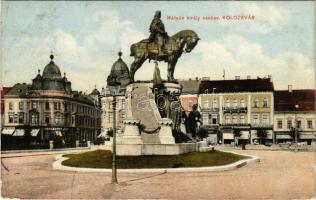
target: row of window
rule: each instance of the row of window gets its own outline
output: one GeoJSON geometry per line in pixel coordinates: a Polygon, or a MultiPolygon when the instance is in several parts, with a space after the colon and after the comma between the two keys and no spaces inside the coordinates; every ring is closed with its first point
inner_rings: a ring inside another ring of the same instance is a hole
{"type": "MultiPolygon", "coordinates": [[[[233,99],[232,106],[234,108],[238,108],[238,104],[239,104],[241,108],[245,108],[246,107],[245,103],[246,105],[245,99],[241,99],[238,103],[238,101],[237,99],[233,99]]],[[[253,102],[253,107],[258,108],[260,106],[260,102],[259,102],[258,98],[255,98],[253,102]]],[[[202,104],[203,104],[202,108],[208,108],[209,106],[209,99],[204,99],[202,104]]],[[[227,98],[225,100],[225,107],[230,108],[231,106],[231,100],[227,98]]],[[[264,98],[262,102],[262,107],[267,108],[268,106],[268,102],[267,98],[264,98]]],[[[214,108],[218,108],[218,103],[217,99],[213,99],[212,102],[212,107],[214,108]]],[[[188,100],[188,107],[192,108],[193,104],[193,102],[192,100],[188,100]]]]}
{"type": "MultiPolygon", "coordinates": [[[[106,116],[106,113],[103,117],[105,118],[103,120],[108,122],[109,123],[113,123],[113,113],[108,113],[106,116]]],[[[126,117],[125,112],[121,112],[119,118],[120,119],[115,119],[119,122],[123,122],[123,121],[126,117]]]]}
{"type": "MultiPolygon", "coordinates": [[[[225,118],[225,123],[227,124],[234,123],[232,124],[237,124],[239,119],[239,123],[243,124],[246,123],[245,120],[245,115],[239,115],[241,116],[236,115],[230,116],[231,115],[226,115],[225,118]]],[[[269,124],[269,115],[268,113],[264,113],[263,115],[262,113],[262,120],[259,119],[259,114],[253,114],[252,117],[252,124],[257,125],[261,124],[265,124],[265,125],[269,124]]]]}
{"type": "MultiPolygon", "coordinates": [[[[112,101],[107,101],[109,102],[104,102],[102,106],[104,108],[108,108],[106,109],[112,110],[113,108],[113,106],[112,101]]],[[[119,99],[121,100],[117,100],[117,104],[115,105],[118,107],[122,107],[120,108],[125,109],[125,99],[119,99]]]]}
{"type": "MultiPolygon", "coordinates": [[[[66,112],[69,110],[70,104],[66,103],[55,102],[51,103],[49,102],[45,102],[45,110],[51,110],[52,107],[51,106],[53,103],[54,110],[62,110],[62,104],[65,112],[66,112]]],[[[96,114],[94,109],[92,109],[86,106],[77,105],[77,111],[83,113],[90,115],[94,115],[96,114]]],[[[25,106],[26,106],[24,102],[18,102],[19,110],[24,110],[25,106]]],[[[31,102],[31,109],[37,109],[38,107],[38,102],[33,102],[35,101],[31,102]]],[[[14,110],[14,106],[13,102],[9,102],[9,110],[14,110]]],[[[76,112],[76,108],[75,104],[72,104],[72,108],[71,106],[72,112],[76,112]]]]}
{"type": "Polygon", "coordinates": [[[232,124],[230,123],[236,124],[238,123],[238,119],[239,119],[241,124],[245,124],[246,123],[245,120],[245,115],[240,115],[240,117],[236,116],[238,115],[234,115],[231,117],[230,115],[226,115],[228,116],[225,116],[225,123],[228,124],[232,124]]]}
{"type": "MultiPolygon", "coordinates": [[[[294,127],[298,128],[302,128],[302,122],[301,120],[297,120],[296,123],[291,120],[287,120],[286,127],[288,129],[294,128],[294,127]]],[[[307,120],[306,125],[307,128],[309,129],[313,129],[313,121],[311,120],[307,120]]],[[[281,120],[277,120],[277,127],[278,129],[282,129],[283,127],[283,121],[281,120]]]]}
{"type": "Polygon", "coordinates": [[[10,115],[8,116],[9,120],[8,119],[9,123],[24,123],[24,113],[18,113],[20,114],[10,115]]]}
{"type": "MultiPolygon", "coordinates": [[[[226,124],[232,124],[230,123],[237,124],[245,124],[246,122],[246,115],[225,115],[224,118],[226,124]]],[[[259,119],[259,114],[253,114],[253,119],[252,123],[255,125],[263,124],[268,125],[269,123],[269,115],[268,113],[264,113],[263,115],[262,113],[262,120],[259,119]]],[[[203,123],[208,124],[217,124],[218,122],[217,115],[211,114],[203,114],[203,123]]]]}
{"type": "MultiPolygon", "coordinates": [[[[76,120],[76,124],[92,126],[95,124],[95,120],[94,118],[84,117],[78,116],[76,119],[73,115],[71,122],[73,126],[74,125],[76,120]]],[[[25,123],[25,115],[24,113],[20,113],[18,114],[9,114],[8,117],[9,120],[7,121],[10,123],[21,123],[21,124],[25,123]]],[[[57,125],[63,125],[67,123],[67,118],[65,117],[60,113],[56,113],[54,119],[54,124],[57,125]]],[[[33,124],[39,124],[39,113],[32,113],[30,117],[30,123],[33,124]]],[[[48,115],[46,115],[45,118],[45,124],[52,124],[52,118],[48,115]]],[[[99,122],[100,120],[96,121],[99,122]]]]}

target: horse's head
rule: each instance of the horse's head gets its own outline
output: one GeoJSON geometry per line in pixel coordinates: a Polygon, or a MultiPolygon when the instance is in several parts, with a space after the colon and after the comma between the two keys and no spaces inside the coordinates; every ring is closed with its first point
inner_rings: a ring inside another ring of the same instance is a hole
{"type": "Polygon", "coordinates": [[[186,40],[186,46],[185,51],[189,53],[190,52],[192,51],[197,44],[200,39],[200,37],[199,39],[196,35],[196,37],[188,37],[186,40]]]}
{"type": "Polygon", "coordinates": [[[183,49],[185,46],[185,52],[191,52],[197,44],[200,39],[196,33],[192,30],[183,30],[179,32],[172,36],[176,41],[180,41],[180,47],[183,49]]]}

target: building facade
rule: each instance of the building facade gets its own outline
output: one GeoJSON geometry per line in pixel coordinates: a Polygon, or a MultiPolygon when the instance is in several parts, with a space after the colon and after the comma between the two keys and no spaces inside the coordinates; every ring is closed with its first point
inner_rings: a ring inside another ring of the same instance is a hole
{"type": "Polygon", "coordinates": [[[193,80],[189,79],[190,80],[179,80],[179,84],[180,84],[182,88],[182,92],[180,96],[180,100],[182,108],[183,108],[187,115],[188,115],[188,113],[192,111],[193,105],[197,104],[198,102],[198,89],[201,81],[198,79],[193,80]]]}
{"type": "Polygon", "coordinates": [[[275,91],[275,104],[274,123],[274,127],[275,139],[277,143],[290,142],[295,142],[295,128],[297,128],[297,142],[306,142],[310,144],[316,139],[315,122],[316,124],[315,103],[315,90],[293,90],[291,85],[288,90],[275,91]]]}
{"type": "Polygon", "coordinates": [[[217,134],[219,143],[230,143],[234,141],[236,132],[239,132],[240,136],[238,136],[239,140],[252,143],[260,137],[257,134],[258,130],[263,130],[267,132],[267,139],[273,141],[272,133],[273,123],[274,101],[273,94],[274,88],[273,84],[269,78],[259,79],[228,80],[210,81],[202,81],[199,88],[198,100],[200,109],[202,116],[203,126],[207,128],[212,134],[217,134]]]}
{"type": "Polygon", "coordinates": [[[71,82],[67,80],[66,75],[62,76],[59,67],[53,62],[54,56],[50,55],[51,61],[45,67],[41,75],[39,69],[37,76],[32,80],[32,84],[15,84],[11,90],[4,96],[4,125],[2,130],[2,134],[16,136],[23,136],[26,134],[36,138],[39,143],[51,140],[56,136],[61,136],[66,140],[71,137],[77,139],[81,143],[88,141],[93,141],[100,132],[100,128],[101,122],[100,118],[101,112],[96,106],[93,98],[89,95],[77,91],[73,91],[71,87],[71,82]]]}
{"type": "Polygon", "coordinates": [[[122,57],[122,52],[118,52],[119,58],[114,63],[111,68],[111,72],[107,78],[107,85],[101,99],[102,111],[102,136],[106,137],[108,131],[113,129],[113,118],[115,115],[116,123],[116,129],[120,132],[123,128],[123,121],[126,117],[125,112],[125,89],[127,85],[128,85],[130,81],[129,70],[126,64],[121,57],[122,57]],[[115,99],[115,113],[113,113],[113,103],[115,99]]]}
{"type": "Polygon", "coordinates": [[[13,87],[2,87],[0,92],[1,94],[1,127],[2,127],[4,123],[4,118],[5,120],[4,115],[4,99],[3,99],[5,94],[10,91],[10,89],[13,87]]]}

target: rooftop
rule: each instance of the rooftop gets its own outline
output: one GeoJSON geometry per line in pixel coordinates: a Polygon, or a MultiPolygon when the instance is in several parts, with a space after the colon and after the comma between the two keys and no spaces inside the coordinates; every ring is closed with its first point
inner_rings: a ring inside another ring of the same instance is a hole
{"type": "Polygon", "coordinates": [[[220,93],[241,92],[270,92],[274,91],[274,87],[273,83],[270,78],[259,78],[255,79],[246,79],[224,80],[202,80],[198,90],[199,93],[214,93],[220,93]]]}
{"type": "Polygon", "coordinates": [[[305,90],[292,90],[291,92],[288,90],[283,90],[275,91],[274,96],[275,111],[315,111],[315,90],[313,89],[307,89],[305,90]],[[295,105],[298,105],[298,108],[295,107],[295,105]]]}
{"type": "Polygon", "coordinates": [[[199,87],[199,86],[201,82],[200,80],[194,80],[188,79],[190,80],[180,80],[178,81],[179,83],[182,87],[182,93],[187,94],[197,94],[199,87]]]}

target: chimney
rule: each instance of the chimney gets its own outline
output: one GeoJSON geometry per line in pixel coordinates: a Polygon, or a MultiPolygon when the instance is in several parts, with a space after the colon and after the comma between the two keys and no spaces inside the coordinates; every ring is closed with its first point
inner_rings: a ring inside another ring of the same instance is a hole
{"type": "Polygon", "coordinates": [[[235,80],[240,80],[240,76],[235,76],[235,80]]]}
{"type": "Polygon", "coordinates": [[[210,80],[210,77],[202,77],[202,80],[210,80]]]}
{"type": "Polygon", "coordinates": [[[290,92],[290,94],[293,90],[292,85],[288,85],[288,92],[290,92]]]}
{"type": "Polygon", "coordinates": [[[247,78],[248,80],[252,78],[251,77],[250,75],[247,75],[247,78]]]}

